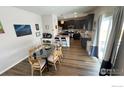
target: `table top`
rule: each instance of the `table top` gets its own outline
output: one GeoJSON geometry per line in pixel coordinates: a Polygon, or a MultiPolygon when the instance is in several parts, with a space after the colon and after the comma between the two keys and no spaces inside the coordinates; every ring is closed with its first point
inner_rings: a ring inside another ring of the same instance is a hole
{"type": "Polygon", "coordinates": [[[44,45],[43,47],[36,52],[35,53],[36,57],[46,58],[49,57],[52,52],[54,48],[54,46],[53,45],[49,46],[50,45],[44,45]]]}

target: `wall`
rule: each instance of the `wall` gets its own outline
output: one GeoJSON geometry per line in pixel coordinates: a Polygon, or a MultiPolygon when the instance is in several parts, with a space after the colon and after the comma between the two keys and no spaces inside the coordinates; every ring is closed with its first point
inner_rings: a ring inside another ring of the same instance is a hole
{"type": "Polygon", "coordinates": [[[0,7],[0,20],[3,26],[3,28],[5,32],[6,33],[0,34],[0,74],[16,64],[24,59],[28,56],[28,49],[32,46],[36,44],[40,43],[40,39],[41,37],[36,38],[35,34],[36,30],[35,28],[35,24],[39,24],[40,30],[38,31],[42,32],[41,22],[41,18],[40,16],[33,13],[29,12],[13,7],[0,7]],[[14,29],[13,24],[30,24],[31,26],[32,31],[32,35],[28,35],[20,37],[16,37],[16,34],[14,29]]]}
{"type": "Polygon", "coordinates": [[[53,36],[57,35],[58,31],[58,21],[57,16],[52,14],[53,15],[44,15],[42,16],[43,30],[44,33],[51,33],[53,36]],[[55,27],[57,24],[57,30],[55,27]],[[48,29],[46,29],[46,26],[48,26],[48,29]]]}
{"type": "Polygon", "coordinates": [[[53,22],[52,17],[52,15],[43,15],[42,18],[43,28],[43,32],[49,33],[47,32],[52,32],[53,28],[52,20],[53,22]],[[46,26],[48,26],[47,30],[46,27],[46,26]]]}
{"type": "Polygon", "coordinates": [[[54,28],[53,32],[54,30],[53,36],[54,34],[54,37],[58,34],[58,19],[56,15],[52,15],[53,23],[53,30],[54,28]],[[56,25],[57,27],[57,28],[55,27],[56,25]]]}

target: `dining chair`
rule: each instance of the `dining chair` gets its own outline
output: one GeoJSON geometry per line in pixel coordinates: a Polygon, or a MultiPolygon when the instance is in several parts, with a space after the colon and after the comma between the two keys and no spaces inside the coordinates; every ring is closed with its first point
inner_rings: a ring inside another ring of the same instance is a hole
{"type": "Polygon", "coordinates": [[[42,46],[43,45],[38,45],[36,48],[39,50],[42,46]]]}
{"type": "Polygon", "coordinates": [[[60,62],[57,50],[55,48],[48,58],[49,64],[54,66],[55,70],[57,70],[56,63],[59,62],[60,64],[60,62]]]}
{"type": "Polygon", "coordinates": [[[33,76],[35,70],[39,70],[40,71],[40,75],[42,75],[43,70],[45,69],[45,65],[46,63],[43,59],[34,57],[33,54],[36,48],[32,49],[29,50],[29,55],[28,60],[31,66],[31,75],[33,76]]]}
{"type": "Polygon", "coordinates": [[[60,45],[59,47],[57,47],[58,56],[60,61],[61,63],[62,61],[63,55],[62,48],[60,45]]]}

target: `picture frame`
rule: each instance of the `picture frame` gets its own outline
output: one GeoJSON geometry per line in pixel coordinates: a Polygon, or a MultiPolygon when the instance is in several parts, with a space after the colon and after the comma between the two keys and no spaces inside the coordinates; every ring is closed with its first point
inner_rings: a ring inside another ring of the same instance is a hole
{"type": "Polygon", "coordinates": [[[5,33],[1,22],[0,23],[0,34],[5,33]]]}
{"type": "Polygon", "coordinates": [[[59,26],[55,25],[55,29],[59,28],[57,27],[59,26]]]}
{"type": "Polygon", "coordinates": [[[29,24],[13,24],[13,26],[15,30],[16,36],[19,37],[23,36],[30,35],[32,34],[31,25],[29,24]]]}
{"type": "Polygon", "coordinates": [[[49,25],[45,25],[45,29],[48,30],[49,30],[49,25]]]}
{"type": "Polygon", "coordinates": [[[39,30],[39,24],[35,24],[36,31],[37,30],[39,30]]]}
{"type": "Polygon", "coordinates": [[[36,32],[36,37],[42,36],[41,35],[41,33],[40,32],[36,32]]]}

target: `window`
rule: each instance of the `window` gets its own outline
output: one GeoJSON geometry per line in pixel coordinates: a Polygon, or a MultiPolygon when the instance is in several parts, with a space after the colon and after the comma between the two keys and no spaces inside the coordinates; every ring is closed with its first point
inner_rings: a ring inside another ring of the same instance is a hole
{"type": "Polygon", "coordinates": [[[102,19],[101,26],[100,27],[99,40],[99,46],[98,55],[101,62],[103,59],[106,48],[106,44],[107,44],[110,33],[112,25],[112,16],[107,17],[103,16],[102,19]]]}
{"type": "Polygon", "coordinates": [[[119,44],[121,42],[124,31],[124,22],[123,24],[122,31],[121,32],[119,40],[119,44]]]}

